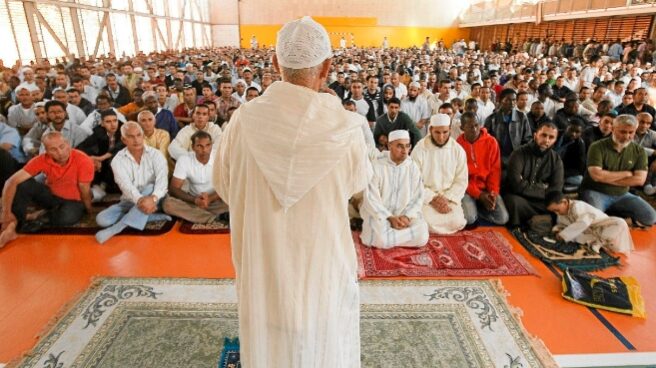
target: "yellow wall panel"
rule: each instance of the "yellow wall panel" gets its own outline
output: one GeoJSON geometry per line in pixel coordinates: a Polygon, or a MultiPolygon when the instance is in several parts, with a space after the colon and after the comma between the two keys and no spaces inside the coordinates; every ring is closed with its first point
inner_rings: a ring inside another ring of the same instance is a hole
{"type": "MultiPolygon", "coordinates": [[[[387,26],[348,26],[328,25],[324,24],[330,36],[333,47],[339,47],[339,41],[343,35],[347,41],[347,45],[351,46],[351,34],[353,34],[355,44],[360,47],[381,46],[385,36],[388,40],[391,47],[404,47],[421,46],[428,35],[432,42],[442,39],[449,47],[455,39],[469,38],[469,28],[439,28],[417,27],[387,26]]],[[[276,34],[282,25],[240,25],[241,37],[241,46],[245,48],[250,47],[250,40],[252,35],[256,35],[260,48],[264,45],[269,46],[275,44],[276,34]]]]}

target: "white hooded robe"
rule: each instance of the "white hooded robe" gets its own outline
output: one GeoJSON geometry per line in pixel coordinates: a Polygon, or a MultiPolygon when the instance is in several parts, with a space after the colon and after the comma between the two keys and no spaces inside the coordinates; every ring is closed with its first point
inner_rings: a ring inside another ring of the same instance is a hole
{"type": "Polygon", "coordinates": [[[214,183],[219,195],[230,207],[232,253],[239,304],[240,354],[242,365],[248,368],[276,367],[297,368],[351,368],[360,366],[359,315],[359,292],[357,280],[357,260],[350,229],[347,208],[349,197],[365,188],[372,171],[361,127],[364,117],[344,110],[339,100],[333,96],[284,82],[275,82],[258,98],[241,106],[233,115],[223,135],[217,151],[214,176],[214,183]]]}

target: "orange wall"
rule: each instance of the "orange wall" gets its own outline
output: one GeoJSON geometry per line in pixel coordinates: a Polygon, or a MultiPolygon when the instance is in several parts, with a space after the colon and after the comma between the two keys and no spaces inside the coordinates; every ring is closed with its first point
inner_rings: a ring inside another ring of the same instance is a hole
{"type": "MultiPolygon", "coordinates": [[[[347,46],[351,45],[351,34],[352,32],[356,46],[381,46],[384,37],[386,36],[391,47],[402,47],[421,46],[428,35],[433,42],[442,39],[448,46],[456,39],[469,38],[469,29],[451,28],[437,28],[402,26],[377,26],[376,18],[348,18],[326,17],[314,17],[318,22],[324,25],[330,36],[333,47],[339,47],[339,41],[344,34],[347,41],[347,46]]],[[[282,25],[240,25],[241,39],[241,47],[250,47],[250,40],[252,35],[256,35],[260,48],[264,45],[269,46],[275,44],[276,34],[282,25]]]]}

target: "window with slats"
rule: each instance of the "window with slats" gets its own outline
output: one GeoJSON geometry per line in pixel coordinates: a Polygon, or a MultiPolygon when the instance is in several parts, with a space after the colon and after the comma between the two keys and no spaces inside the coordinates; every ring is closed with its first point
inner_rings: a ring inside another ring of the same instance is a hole
{"type": "MultiPolygon", "coordinates": [[[[35,59],[35,53],[54,61],[69,53],[78,54],[78,42],[84,55],[91,55],[95,52],[98,33],[102,29],[98,51],[99,55],[109,53],[113,44],[117,56],[132,55],[138,51],[166,50],[169,28],[174,48],[179,35],[181,20],[154,19],[147,16],[135,15],[135,24],[137,35],[133,34],[131,18],[125,11],[129,10],[130,0],[112,0],[110,9],[103,8],[105,0],[51,0],[47,2],[15,0],[0,0],[0,34],[6,35],[6,41],[0,49],[0,58],[5,65],[12,65],[19,58],[25,63],[35,59]],[[35,6],[38,13],[31,14],[36,34],[30,36],[25,7],[35,6]],[[112,40],[108,39],[107,31],[102,25],[102,19],[108,10],[112,29],[112,40]],[[77,40],[74,30],[74,22],[79,23],[82,40],[77,40]],[[72,11],[71,4],[78,4],[86,6],[72,11]],[[154,24],[158,24],[163,36],[155,29],[154,24]],[[135,38],[139,50],[135,50],[135,38]]],[[[151,13],[151,8],[147,3],[152,3],[152,12],[158,16],[168,15],[173,18],[184,17],[182,33],[178,47],[207,46],[211,44],[211,26],[197,22],[208,22],[209,0],[132,0],[133,10],[139,13],[151,13]]]]}

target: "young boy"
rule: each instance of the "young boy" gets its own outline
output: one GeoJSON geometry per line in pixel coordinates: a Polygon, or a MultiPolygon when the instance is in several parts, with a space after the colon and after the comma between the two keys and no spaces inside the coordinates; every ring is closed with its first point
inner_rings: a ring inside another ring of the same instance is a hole
{"type": "Polygon", "coordinates": [[[546,195],[545,204],[548,210],[558,215],[557,223],[553,230],[559,240],[570,241],[590,245],[595,252],[599,252],[602,247],[614,252],[619,252],[628,255],[634,247],[627,223],[620,217],[610,217],[598,209],[583,201],[567,199],[561,192],[551,192],[546,195]]]}

